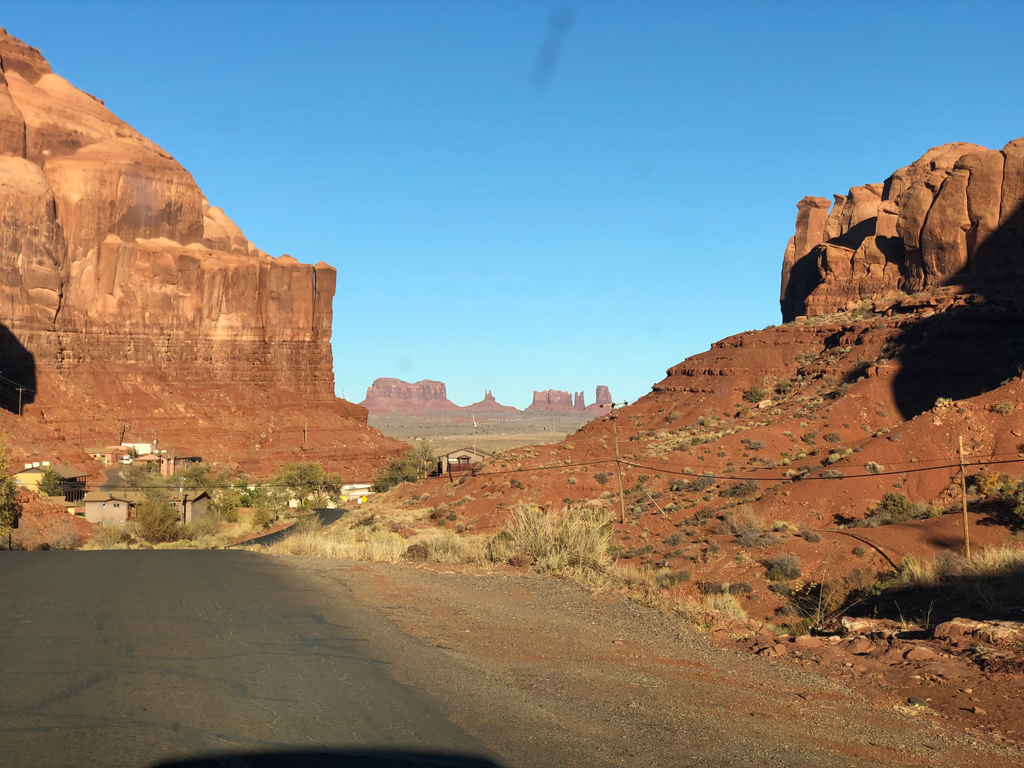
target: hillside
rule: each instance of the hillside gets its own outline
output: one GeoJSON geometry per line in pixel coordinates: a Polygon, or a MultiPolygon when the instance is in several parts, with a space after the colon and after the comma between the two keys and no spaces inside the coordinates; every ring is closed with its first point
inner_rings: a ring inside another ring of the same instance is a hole
{"type": "MultiPolygon", "coordinates": [[[[618,412],[617,426],[627,514],[613,526],[621,562],[690,573],[675,589],[694,592],[701,583],[749,584],[745,606],[752,617],[770,619],[784,605],[765,575],[773,555],[794,554],[805,581],[856,573],[869,579],[910,554],[925,558],[946,550],[962,551],[957,445],[963,438],[971,488],[970,536],[975,548],[1006,541],[1019,524],[993,489],[1001,472],[1017,477],[1024,465],[1022,302],[1017,211],[1024,183],[1014,141],[1001,154],[963,143],[936,148],[883,182],[840,194],[830,212],[823,198],[804,199],[798,207],[797,232],[786,251],[781,294],[785,325],[735,335],[669,369],[648,395],[618,412]],[[907,516],[923,518],[891,525],[860,527],[888,492],[918,504],[907,516]]],[[[570,501],[593,501],[620,515],[611,421],[607,416],[591,422],[558,445],[508,451],[454,485],[441,478],[392,492],[403,503],[426,509],[443,503],[466,529],[496,530],[519,500],[555,507],[570,501]]]]}
{"type": "Polygon", "coordinates": [[[0,30],[0,283],[3,323],[0,333],[0,426],[23,457],[82,461],[84,446],[150,440],[259,473],[300,457],[317,460],[353,477],[364,477],[401,447],[366,426],[366,410],[335,398],[330,338],[336,270],[327,264],[306,265],[285,254],[275,259],[255,246],[220,208],[211,206],[191,176],[168,153],[112,114],[100,100],[79,90],[53,72],[41,53],[0,30]]]}

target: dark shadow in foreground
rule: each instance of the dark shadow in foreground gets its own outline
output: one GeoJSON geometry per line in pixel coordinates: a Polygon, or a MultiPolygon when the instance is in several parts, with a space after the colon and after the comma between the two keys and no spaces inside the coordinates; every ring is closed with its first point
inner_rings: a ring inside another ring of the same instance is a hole
{"type": "Polygon", "coordinates": [[[33,354],[23,346],[16,336],[5,325],[0,325],[0,408],[15,414],[19,414],[19,408],[34,401],[37,383],[36,366],[33,354]]]}
{"type": "Polygon", "coordinates": [[[325,749],[321,750],[300,750],[273,752],[249,752],[219,753],[206,757],[168,761],[154,764],[153,768],[223,768],[227,766],[242,768],[282,768],[294,766],[309,766],[339,768],[502,768],[499,764],[485,758],[429,752],[417,752],[386,750],[365,750],[325,749]]]}

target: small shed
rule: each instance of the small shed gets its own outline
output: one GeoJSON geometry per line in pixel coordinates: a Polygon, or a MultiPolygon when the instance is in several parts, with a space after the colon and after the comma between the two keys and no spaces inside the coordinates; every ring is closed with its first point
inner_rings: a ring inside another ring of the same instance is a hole
{"type": "Polygon", "coordinates": [[[449,474],[468,471],[493,455],[474,448],[463,448],[448,453],[439,457],[438,468],[438,474],[449,474]]]}
{"type": "Polygon", "coordinates": [[[207,515],[210,496],[205,492],[193,492],[185,491],[172,493],[170,497],[170,502],[179,514],[179,519],[185,523],[189,523],[196,519],[202,519],[207,515]]]}

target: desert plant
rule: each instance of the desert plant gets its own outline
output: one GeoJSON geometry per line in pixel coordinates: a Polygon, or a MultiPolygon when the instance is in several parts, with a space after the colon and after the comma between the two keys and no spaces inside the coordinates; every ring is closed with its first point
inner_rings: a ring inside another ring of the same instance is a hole
{"type": "Polygon", "coordinates": [[[155,499],[146,499],[137,506],[137,529],[140,536],[151,543],[158,543],[175,541],[181,538],[182,528],[179,522],[179,514],[169,502],[155,499]]]}
{"type": "Polygon", "coordinates": [[[750,403],[758,403],[766,399],[769,393],[765,390],[755,385],[744,392],[742,396],[743,400],[750,403]]]}
{"type": "Polygon", "coordinates": [[[22,513],[22,505],[18,488],[10,471],[11,456],[10,451],[5,442],[0,437],[0,534],[6,533],[17,525],[22,513]]]}
{"type": "Polygon", "coordinates": [[[758,548],[768,548],[778,543],[778,539],[770,533],[765,531],[759,531],[752,529],[746,529],[737,534],[736,540],[736,544],[742,547],[747,548],[753,547],[758,548]]]}
{"type": "Polygon", "coordinates": [[[732,485],[721,491],[720,496],[724,498],[729,497],[743,497],[748,496],[756,492],[758,488],[757,482],[751,479],[747,479],[732,485]]]}
{"type": "Polygon", "coordinates": [[[840,443],[842,440],[842,435],[835,431],[824,434],[823,439],[827,442],[833,444],[840,443]]]}
{"type": "Polygon", "coordinates": [[[770,581],[775,582],[786,581],[799,578],[801,575],[799,560],[796,556],[790,553],[771,556],[766,562],[767,569],[766,576],[770,581]]]}
{"type": "Polygon", "coordinates": [[[676,531],[665,538],[664,543],[667,546],[675,546],[686,541],[686,537],[683,531],[676,531]]]}
{"type": "Polygon", "coordinates": [[[530,556],[537,569],[556,572],[572,569],[598,571],[610,562],[608,551],[611,540],[610,517],[606,511],[588,505],[572,506],[558,511],[548,512],[537,506],[523,503],[512,508],[508,524],[487,544],[487,557],[494,562],[509,562],[511,558],[524,554],[530,556]]]}
{"type": "Polygon", "coordinates": [[[699,476],[689,483],[687,490],[694,492],[700,492],[711,487],[715,484],[715,478],[704,475],[699,476]]]}
{"type": "Polygon", "coordinates": [[[608,483],[611,479],[609,474],[601,472],[602,473],[596,473],[593,477],[599,484],[603,485],[608,483]]]}
{"type": "Polygon", "coordinates": [[[884,470],[884,466],[877,462],[872,461],[865,464],[865,469],[871,474],[881,474],[884,470]]]}
{"type": "Polygon", "coordinates": [[[990,410],[995,413],[1001,415],[1007,415],[1014,410],[1013,404],[1005,401],[999,401],[994,403],[990,406],[990,410]]]}

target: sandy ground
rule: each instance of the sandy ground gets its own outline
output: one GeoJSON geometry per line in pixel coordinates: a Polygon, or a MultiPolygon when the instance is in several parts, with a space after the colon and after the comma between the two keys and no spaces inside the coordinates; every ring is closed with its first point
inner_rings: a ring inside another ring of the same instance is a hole
{"type": "Polygon", "coordinates": [[[426,689],[442,703],[451,719],[515,764],[614,766],[723,765],[847,766],[931,765],[982,766],[1020,765],[1024,755],[1015,745],[958,731],[934,712],[907,707],[900,690],[891,698],[862,695],[844,683],[783,663],[716,646],[711,639],[670,618],[615,595],[596,595],[571,582],[501,570],[482,572],[455,566],[396,566],[287,557],[296,570],[314,581],[318,589],[350,591],[369,611],[386,617],[403,631],[401,643],[385,632],[374,638],[400,681],[426,689]]]}

